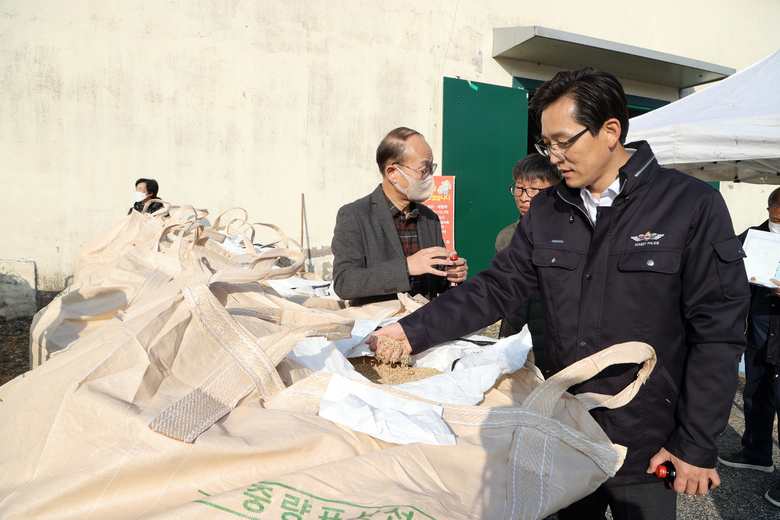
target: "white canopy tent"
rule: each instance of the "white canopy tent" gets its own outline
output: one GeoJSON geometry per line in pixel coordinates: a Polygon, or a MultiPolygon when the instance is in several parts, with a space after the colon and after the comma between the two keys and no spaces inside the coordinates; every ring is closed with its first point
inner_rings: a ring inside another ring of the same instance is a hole
{"type": "Polygon", "coordinates": [[[660,164],[678,169],[706,181],[730,181],[772,184],[780,184],[780,50],[763,60],[721,81],[717,84],[658,109],[630,120],[627,142],[645,140],[649,142],[660,164]]]}

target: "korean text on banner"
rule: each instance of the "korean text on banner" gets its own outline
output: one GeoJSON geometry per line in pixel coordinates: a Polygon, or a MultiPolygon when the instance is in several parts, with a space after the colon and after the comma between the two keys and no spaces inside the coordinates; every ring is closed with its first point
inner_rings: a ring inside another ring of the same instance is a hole
{"type": "Polygon", "coordinates": [[[445,245],[448,249],[455,249],[454,240],[454,218],[455,176],[434,176],[435,182],[435,189],[433,194],[429,200],[424,203],[439,216],[441,225],[442,234],[445,245]]]}

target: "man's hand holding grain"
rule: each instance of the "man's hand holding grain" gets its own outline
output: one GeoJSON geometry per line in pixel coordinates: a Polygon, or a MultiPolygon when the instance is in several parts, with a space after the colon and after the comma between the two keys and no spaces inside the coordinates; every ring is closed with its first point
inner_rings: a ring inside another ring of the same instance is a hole
{"type": "Polygon", "coordinates": [[[411,354],[412,349],[401,326],[397,323],[393,323],[376,331],[370,336],[366,342],[369,346],[370,350],[374,352],[375,358],[385,364],[397,363],[411,354]],[[389,341],[382,339],[385,337],[394,341],[389,341]]]}

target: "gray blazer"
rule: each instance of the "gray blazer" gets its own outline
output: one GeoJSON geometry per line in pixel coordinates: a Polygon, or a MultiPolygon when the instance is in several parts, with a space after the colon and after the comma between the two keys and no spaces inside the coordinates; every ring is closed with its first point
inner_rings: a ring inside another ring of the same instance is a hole
{"type": "MultiPolygon", "coordinates": [[[[395,298],[397,293],[410,291],[411,287],[404,251],[380,183],[372,193],[340,208],[338,212],[331,248],[334,255],[333,286],[336,293],[342,299],[352,300],[354,305],[395,298]]],[[[436,246],[444,246],[439,218],[432,210],[422,204],[417,204],[420,214],[418,218],[418,230],[421,249],[436,246]]],[[[431,299],[448,288],[447,278],[428,274],[424,275],[424,296],[431,299]]]]}

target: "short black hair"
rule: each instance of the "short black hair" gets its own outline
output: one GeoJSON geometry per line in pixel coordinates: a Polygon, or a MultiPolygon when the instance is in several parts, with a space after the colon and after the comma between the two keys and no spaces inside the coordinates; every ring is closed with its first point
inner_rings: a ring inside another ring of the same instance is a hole
{"type": "Polygon", "coordinates": [[[386,166],[396,162],[403,162],[406,155],[406,146],[405,142],[414,135],[418,135],[424,139],[424,136],[420,133],[407,127],[399,127],[390,131],[381,142],[376,151],[376,160],[381,173],[384,175],[386,166]]]}
{"type": "Polygon", "coordinates": [[[780,188],[776,188],[769,196],[768,201],[768,205],[769,209],[774,209],[780,207],[780,188]]]}
{"type": "Polygon", "coordinates": [[[136,188],[140,183],[145,183],[147,192],[150,196],[155,197],[157,196],[159,188],[157,181],[153,179],[139,178],[135,184],[136,188]]]}
{"type": "Polygon", "coordinates": [[[587,128],[592,135],[597,135],[604,123],[609,119],[616,118],[621,124],[620,144],[625,144],[629,123],[627,100],[622,85],[613,75],[587,67],[576,71],[560,71],[550,80],[541,85],[530,100],[529,109],[539,119],[543,110],[560,99],[569,96],[574,102],[574,119],[587,128]]]}
{"type": "Polygon", "coordinates": [[[513,179],[516,184],[519,180],[526,181],[531,181],[538,179],[546,182],[551,185],[559,184],[562,177],[557,167],[550,162],[549,158],[537,153],[529,155],[517,162],[513,169],[513,179]]]}

